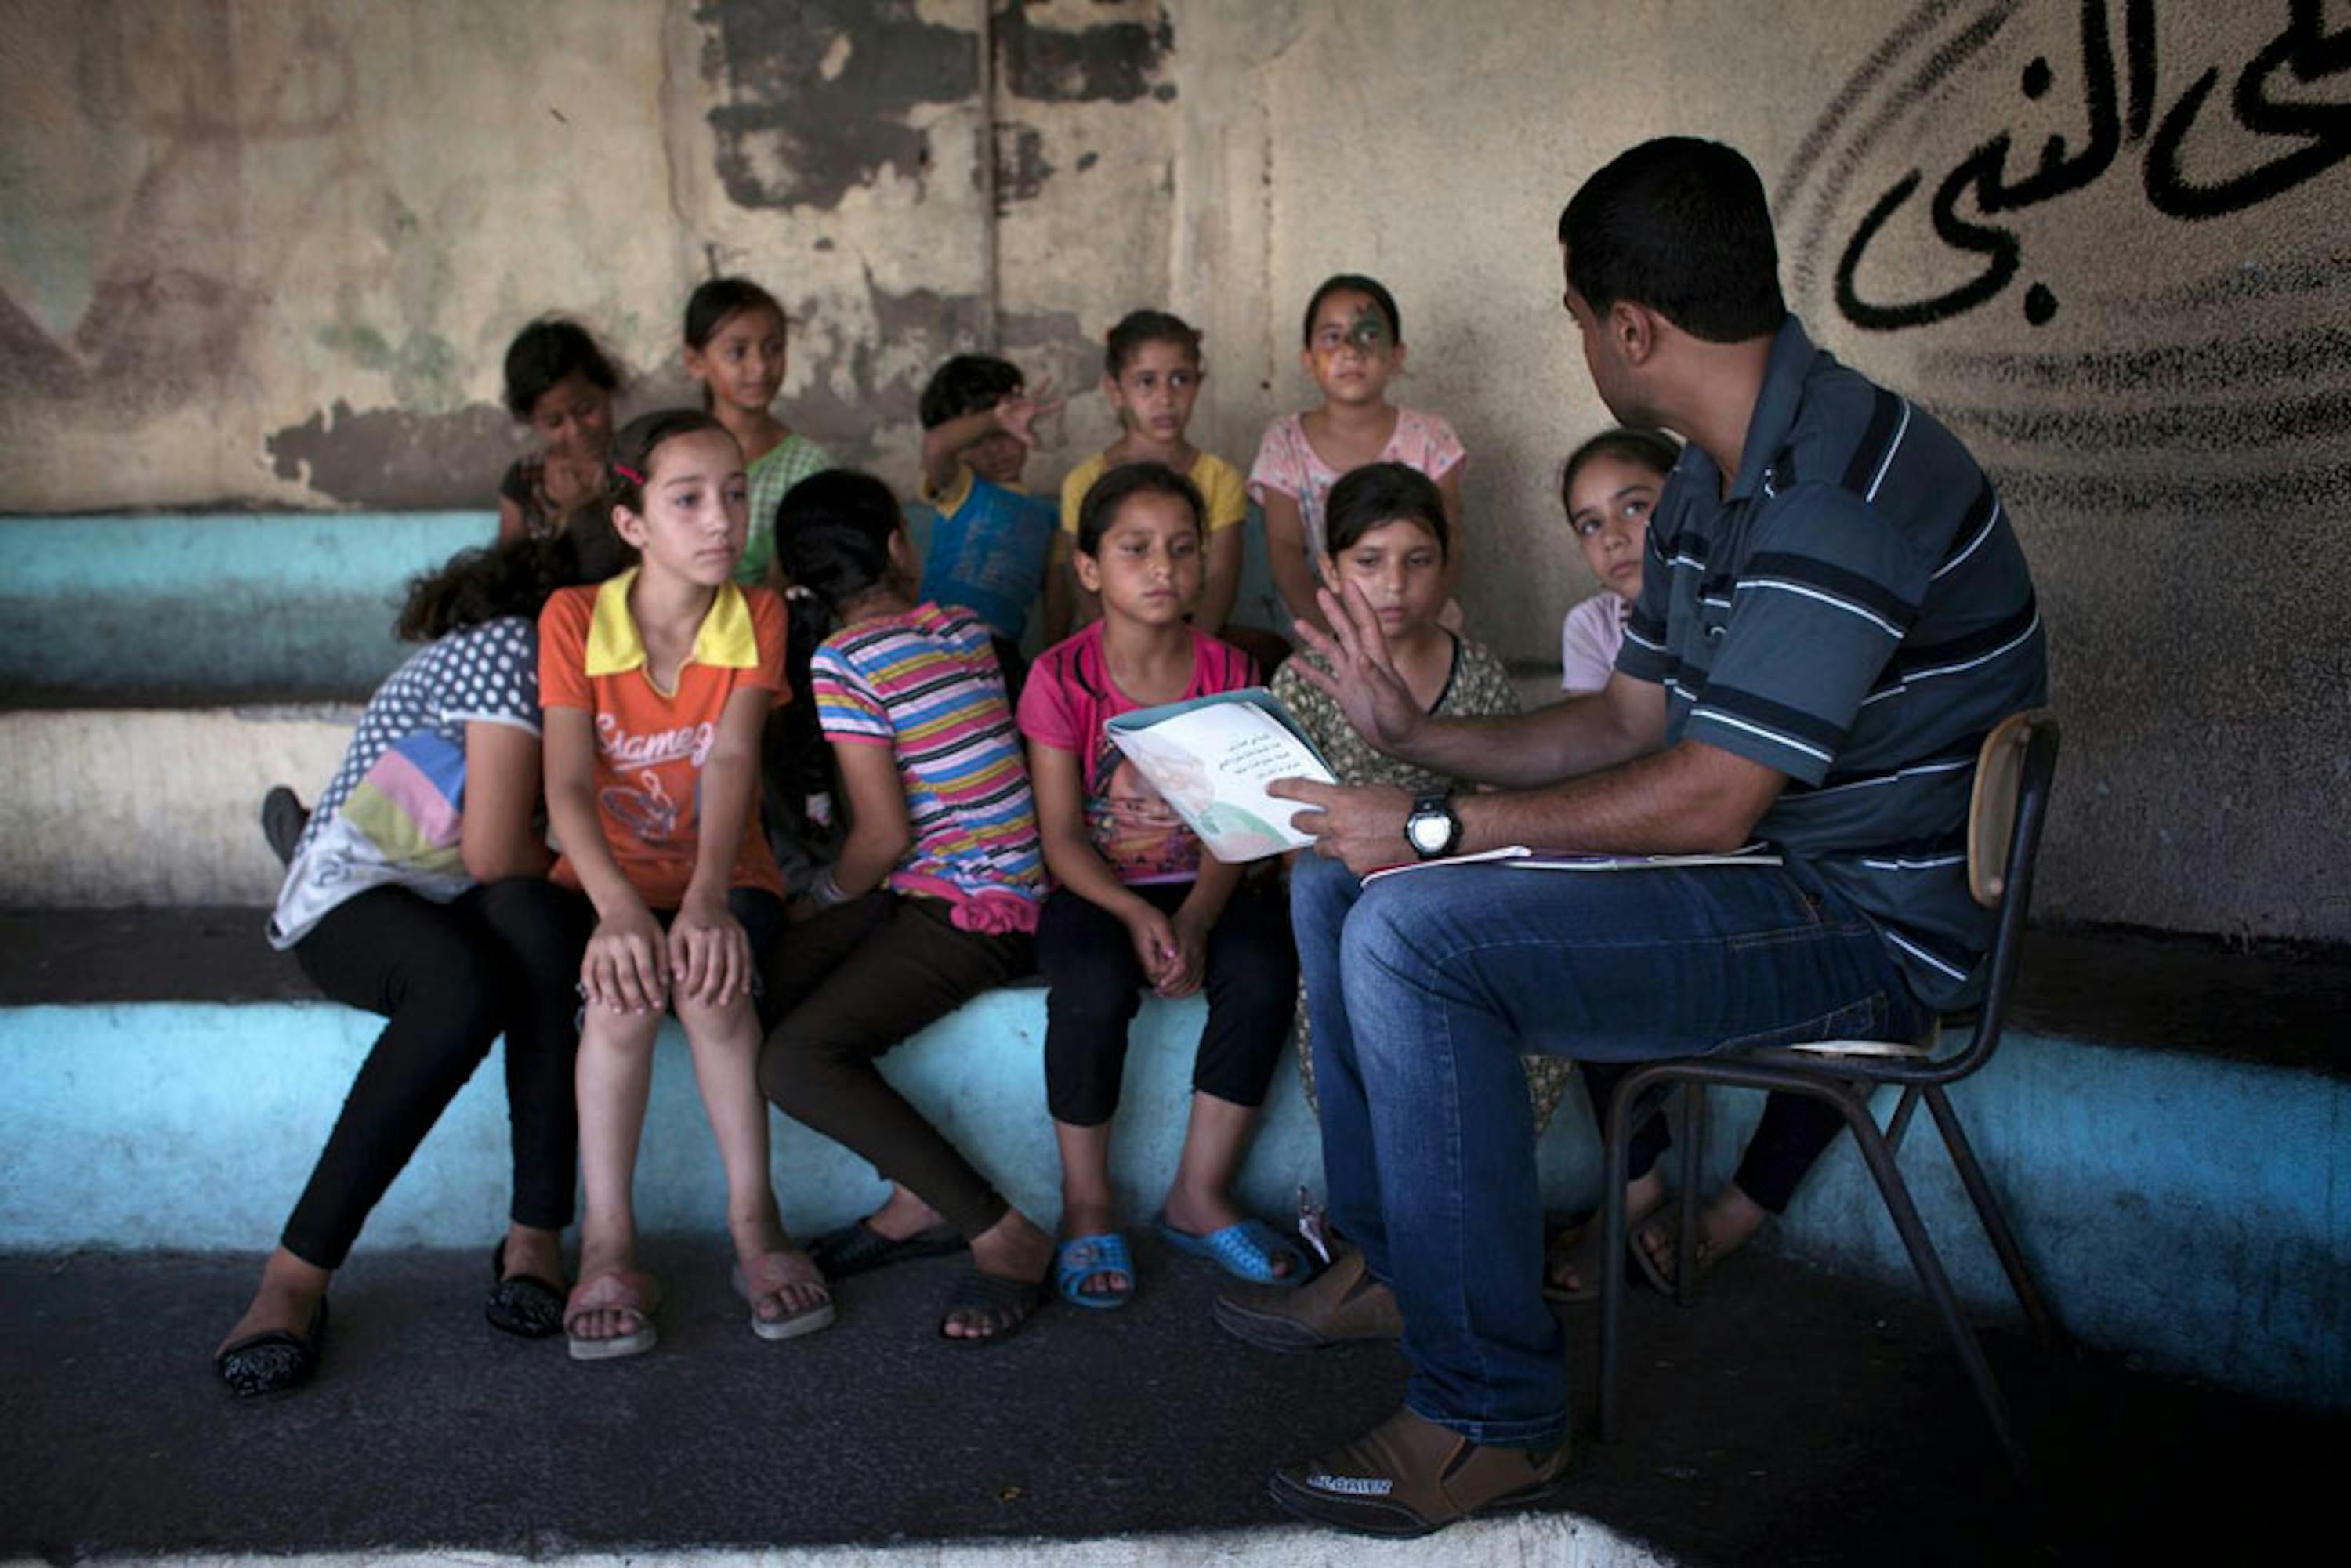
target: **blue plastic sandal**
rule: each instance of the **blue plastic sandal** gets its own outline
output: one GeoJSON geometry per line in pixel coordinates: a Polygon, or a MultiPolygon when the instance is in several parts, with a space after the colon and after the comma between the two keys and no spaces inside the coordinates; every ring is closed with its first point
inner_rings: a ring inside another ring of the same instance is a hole
{"type": "Polygon", "coordinates": [[[1301,1250],[1259,1218],[1249,1218],[1202,1237],[1177,1228],[1163,1218],[1157,1222],[1158,1234],[1178,1251],[1214,1261],[1230,1275],[1250,1283],[1285,1288],[1303,1283],[1308,1272],[1301,1250]],[[1272,1264],[1276,1253],[1288,1254],[1293,1266],[1287,1275],[1275,1273],[1272,1264]]]}
{"type": "Polygon", "coordinates": [[[1056,1255],[1055,1280],[1057,1292],[1071,1304],[1088,1310],[1107,1311],[1124,1307],[1133,1295],[1135,1272],[1126,1241],[1121,1234],[1113,1232],[1077,1238],[1061,1245],[1056,1255]],[[1106,1291],[1088,1291],[1080,1288],[1088,1278],[1105,1273],[1122,1274],[1127,1282],[1124,1286],[1106,1291]]]}

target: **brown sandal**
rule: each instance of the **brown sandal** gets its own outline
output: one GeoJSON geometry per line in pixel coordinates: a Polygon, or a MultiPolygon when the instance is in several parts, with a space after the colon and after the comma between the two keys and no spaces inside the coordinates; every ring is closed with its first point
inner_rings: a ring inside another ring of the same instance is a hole
{"type": "Polygon", "coordinates": [[[1268,1489],[1274,1500],[1308,1521],[1370,1534],[1395,1537],[1421,1536],[1469,1515],[1540,1504],[1559,1491],[1572,1452],[1565,1439],[1542,1451],[1479,1444],[1404,1409],[1353,1441],[1321,1458],[1276,1470],[1268,1489]]]}

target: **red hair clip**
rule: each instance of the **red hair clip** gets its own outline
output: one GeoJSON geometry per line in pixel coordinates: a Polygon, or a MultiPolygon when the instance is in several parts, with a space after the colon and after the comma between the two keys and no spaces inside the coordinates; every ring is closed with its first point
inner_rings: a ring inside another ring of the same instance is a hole
{"type": "Polygon", "coordinates": [[[611,465],[614,473],[630,483],[642,486],[646,482],[643,476],[627,465],[614,461],[611,465]]]}

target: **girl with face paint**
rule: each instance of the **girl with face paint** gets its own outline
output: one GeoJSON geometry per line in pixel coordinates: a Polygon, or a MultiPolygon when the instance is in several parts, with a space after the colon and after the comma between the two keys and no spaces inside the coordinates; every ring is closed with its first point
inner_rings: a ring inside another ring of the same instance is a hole
{"type": "Polygon", "coordinates": [[[1388,382],[1405,367],[1405,352],[1395,298],[1380,282],[1356,274],[1326,278],[1311,298],[1305,317],[1301,364],[1322,392],[1322,406],[1276,420],[1266,432],[1249,478],[1249,492],[1265,511],[1270,568],[1290,620],[1325,627],[1315,600],[1318,565],[1326,549],[1324,519],[1330,488],[1347,472],[1377,462],[1403,463],[1426,475],[1438,486],[1454,540],[1445,562],[1443,624],[1457,626],[1460,616],[1453,601],[1462,558],[1460,474],[1467,455],[1451,427],[1439,416],[1395,406],[1387,400],[1388,382]]]}

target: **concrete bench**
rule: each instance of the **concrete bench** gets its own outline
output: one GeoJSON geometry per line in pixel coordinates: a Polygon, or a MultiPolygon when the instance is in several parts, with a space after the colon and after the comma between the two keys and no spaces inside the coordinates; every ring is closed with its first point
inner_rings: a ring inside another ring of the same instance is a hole
{"type": "MultiPolygon", "coordinates": [[[[2351,965],[2218,953],[2199,943],[2043,933],[2027,952],[2017,1024],[1992,1067],[1955,1091],[2036,1269],[2071,1332],[2163,1370],[2325,1407],[2351,1407],[2351,1085],[2332,1041],[2351,998],[2351,965]]],[[[19,912],[0,916],[0,1248],[172,1247],[262,1249],[273,1239],[378,1025],[371,1018],[316,998],[291,963],[261,944],[257,909],[157,912],[19,912]]],[[[886,1070],[1017,1202],[1042,1218],[1057,1212],[1057,1167],[1042,1093],[1043,990],[1031,984],[981,997],[892,1054],[886,1070]]],[[[502,1094],[496,1069],[477,1074],[383,1205],[361,1246],[475,1245],[496,1231],[507,1176],[502,1094]]],[[[1128,1214],[1145,1222],[1176,1161],[1202,1004],[1146,1002],[1130,1057],[1115,1168],[1128,1214]]],[[[639,1187],[648,1229],[713,1231],[723,1207],[718,1170],[674,1027],[660,1053],[639,1187]]],[[[1849,1143],[1838,1144],[1769,1242],[1827,1269],[1903,1283],[1909,1270],[1849,1143]]],[[[869,1166],[830,1142],[778,1117],[777,1176],[789,1224],[803,1233],[852,1218],[883,1191],[869,1166]]],[[[1293,1074],[1282,1070],[1240,1186],[1249,1205],[1273,1217],[1290,1212],[1299,1185],[1322,1188],[1319,1140],[1293,1074]]],[[[1914,1136],[1904,1154],[1920,1204],[1964,1293],[1998,1310],[2005,1291],[1939,1145],[1914,1136]]],[[[1540,1146],[1546,1204],[1563,1213],[1589,1206],[1598,1176],[1596,1144],[1583,1101],[1573,1092],[1540,1146]]],[[[1757,1112],[1754,1096],[1719,1093],[1707,1151],[1711,1180],[1729,1173],[1757,1112]]]]}
{"type": "MultiPolygon", "coordinates": [[[[0,983],[0,1075],[13,1090],[0,1108],[0,1250],[99,1247],[266,1249],[303,1182],[381,1020],[319,997],[289,957],[266,948],[260,909],[0,914],[0,941],[12,955],[0,983]]],[[[891,1054],[883,1070],[1019,1207],[1045,1219],[1058,1214],[1058,1164],[1043,1094],[1044,988],[1033,981],[981,996],[891,1054]]],[[[466,1086],[371,1221],[361,1247],[469,1246],[501,1227],[509,1162],[502,1082],[493,1062],[466,1086]]],[[[1130,1050],[1113,1170],[1130,1221],[1146,1224],[1177,1161],[1205,1002],[1197,998],[1170,1003],[1146,998],[1130,1050]]],[[[715,1230],[724,1215],[724,1186],[682,1036],[671,1021],[659,1049],[638,1180],[640,1221],[650,1231],[715,1230]]],[[[886,1190],[870,1166],[851,1152],[778,1114],[774,1174],[789,1226],[804,1236],[866,1212],[886,1190]]],[[[1293,1212],[1301,1185],[1321,1190],[1320,1143],[1294,1071],[1284,1061],[1240,1186],[1246,1203],[1279,1221],[1293,1212]]],[[[1546,1190],[1589,1190],[1598,1167],[1582,1103],[1573,1101],[1541,1146],[1546,1190]]]]}

